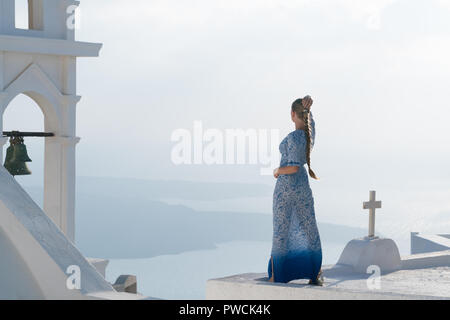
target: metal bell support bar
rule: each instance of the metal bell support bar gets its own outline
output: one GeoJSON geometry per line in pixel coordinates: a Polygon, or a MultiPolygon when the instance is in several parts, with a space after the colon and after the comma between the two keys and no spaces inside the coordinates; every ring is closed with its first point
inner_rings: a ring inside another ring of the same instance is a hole
{"type": "Polygon", "coordinates": [[[40,132],[29,132],[11,131],[4,131],[3,134],[3,136],[10,137],[52,137],[56,135],[54,133],[40,132]]]}
{"type": "Polygon", "coordinates": [[[3,137],[10,137],[10,145],[7,149],[4,167],[8,170],[11,175],[15,176],[30,175],[31,173],[26,164],[28,162],[32,161],[28,156],[26,147],[24,143],[24,137],[51,137],[55,135],[53,133],[37,132],[26,132],[13,131],[9,132],[3,132],[3,137]]]}

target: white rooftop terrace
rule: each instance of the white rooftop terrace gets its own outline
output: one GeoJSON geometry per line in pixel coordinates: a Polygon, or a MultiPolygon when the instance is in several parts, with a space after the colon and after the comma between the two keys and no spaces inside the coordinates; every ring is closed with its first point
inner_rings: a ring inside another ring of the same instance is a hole
{"type": "Polygon", "coordinates": [[[347,299],[351,300],[368,299],[413,300],[424,299],[450,299],[450,251],[444,251],[402,257],[402,269],[381,275],[379,290],[367,285],[368,279],[372,274],[357,274],[344,265],[324,266],[323,270],[325,282],[323,287],[319,287],[308,285],[306,280],[293,281],[287,284],[273,283],[268,282],[267,275],[262,273],[258,274],[253,273],[237,275],[208,281],[206,292],[207,299],[229,300],[227,299],[248,300],[260,299],[267,300],[312,300],[347,299]]]}

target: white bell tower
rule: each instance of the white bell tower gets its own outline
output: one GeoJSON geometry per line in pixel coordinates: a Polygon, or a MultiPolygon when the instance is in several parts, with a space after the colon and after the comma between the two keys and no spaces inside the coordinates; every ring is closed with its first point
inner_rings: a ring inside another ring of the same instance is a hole
{"type": "MultiPolygon", "coordinates": [[[[45,131],[54,133],[54,137],[45,137],[44,194],[44,211],[69,239],[74,242],[75,226],[75,150],[79,139],[76,135],[76,107],[81,97],[76,94],[76,65],[77,57],[95,57],[99,55],[102,44],[75,41],[75,31],[73,25],[75,8],[79,5],[79,1],[65,0],[28,0],[28,29],[16,29],[15,16],[16,0],[0,0],[0,131],[3,132],[3,114],[9,103],[19,94],[25,94],[36,102],[44,113],[45,131]]],[[[0,147],[7,142],[8,138],[0,138],[0,147]]],[[[0,148],[1,160],[4,152],[0,148]]]]}

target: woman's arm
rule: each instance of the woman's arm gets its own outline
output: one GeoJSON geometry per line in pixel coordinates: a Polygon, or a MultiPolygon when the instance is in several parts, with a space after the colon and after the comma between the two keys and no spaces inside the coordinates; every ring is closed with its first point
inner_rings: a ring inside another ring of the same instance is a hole
{"type": "Polygon", "coordinates": [[[288,166],[284,167],[281,167],[274,170],[274,177],[277,178],[280,176],[278,175],[287,175],[296,173],[299,171],[299,167],[297,166],[288,166]]]}

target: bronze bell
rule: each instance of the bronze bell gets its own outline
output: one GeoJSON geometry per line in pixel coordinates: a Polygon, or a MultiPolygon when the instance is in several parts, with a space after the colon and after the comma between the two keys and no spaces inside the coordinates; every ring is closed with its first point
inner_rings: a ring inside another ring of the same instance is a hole
{"type": "Polygon", "coordinates": [[[30,175],[31,173],[26,164],[26,162],[31,162],[32,160],[28,157],[26,146],[22,137],[14,137],[10,139],[10,145],[7,149],[5,161],[4,166],[10,173],[10,174],[14,176],[19,175],[30,175]]]}

